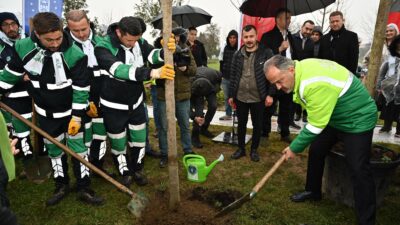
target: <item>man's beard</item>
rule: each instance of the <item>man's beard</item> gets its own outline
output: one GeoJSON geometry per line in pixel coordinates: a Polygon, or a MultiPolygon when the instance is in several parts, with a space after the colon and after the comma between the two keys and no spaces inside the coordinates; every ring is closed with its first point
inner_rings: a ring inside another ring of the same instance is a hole
{"type": "Polygon", "coordinates": [[[19,33],[15,31],[11,31],[7,33],[6,36],[10,39],[17,39],[19,37],[19,33]]]}

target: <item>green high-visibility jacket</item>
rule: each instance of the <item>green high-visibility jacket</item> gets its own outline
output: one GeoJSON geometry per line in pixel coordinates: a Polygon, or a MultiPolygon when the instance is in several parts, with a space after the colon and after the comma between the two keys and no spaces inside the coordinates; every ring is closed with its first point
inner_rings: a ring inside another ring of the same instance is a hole
{"type": "Polygon", "coordinates": [[[290,147],[293,152],[302,152],[323,130],[327,125],[341,131],[348,133],[360,133],[371,130],[375,127],[377,119],[377,111],[376,104],[370,96],[366,89],[354,75],[344,67],[332,61],[317,59],[308,59],[300,61],[295,61],[295,85],[293,93],[293,101],[305,108],[308,114],[308,122],[305,127],[291,144],[290,147]]]}

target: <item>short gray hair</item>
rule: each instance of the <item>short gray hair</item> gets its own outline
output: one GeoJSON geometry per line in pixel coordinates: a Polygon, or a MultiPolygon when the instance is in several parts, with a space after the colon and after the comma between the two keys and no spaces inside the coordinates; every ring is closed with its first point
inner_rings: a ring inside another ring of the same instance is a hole
{"type": "Polygon", "coordinates": [[[264,63],[264,73],[266,73],[271,66],[274,66],[280,70],[287,70],[291,67],[295,65],[293,60],[290,59],[281,55],[276,55],[272,57],[264,63]]]}
{"type": "Polygon", "coordinates": [[[68,21],[78,22],[82,20],[82,19],[86,19],[89,24],[89,19],[85,10],[71,10],[65,14],[65,17],[68,23],[68,21]]]}

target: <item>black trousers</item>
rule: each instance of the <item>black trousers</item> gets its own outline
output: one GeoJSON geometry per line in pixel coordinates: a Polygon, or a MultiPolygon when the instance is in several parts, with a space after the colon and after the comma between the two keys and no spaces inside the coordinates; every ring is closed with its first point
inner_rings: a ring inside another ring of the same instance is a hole
{"type": "Polygon", "coordinates": [[[292,93],[288,94],[283,92],[284,91],[278,91],[277,95],[273,97],[273,105],[265,110],[267,118],[263,120],[263,124],[264,128],[263,130],[269,133],[271,130],[271,117],[273,116],[274,110],[272,109],[276,108],[277,101],[279,101],[279,105],[278,124],[280,125],[281,131],[281,137],[285,137],[289,135],[290,133],[289,129],[290,119],[291,112],[293,112],[293,102],[292,98],[293,94],[292,93]]]}
{"type": "Polygon", "coordinates": [[[372,142],[373,130],[361,133],[346,133],[328,126],[322,132],[312,144],[309,149],[309,154],[306,185],[305,190],[317,193],[321,193],[321,187],[325,161],[325,158],[334,144],[338,141],[343,141],[346,161],[353,184],[354,197],[356,214],[360,225],[371,225],[375,224],[376,206],[375,186],[372,175],[369,160],[370,162],[370,151],[372,142]]]}
{"type": "Polygon", "coordinates": [[[261,134],[261,125],[263,121],[262,114],[263,116],[263,111],[265,106],[264,101],[253,103],[245,103],[238,100],[234,100],[237,106],[236,112],[237,110],[238,126],[238,147],[241,149],[245,149],[245,140],[246,130],[248,119],[248,114],[250,110],[250,112],[253,128],[252,139],[251,150],[255,150],[258,148],[261,134]]]}
{"type": "Polygon", "coordinates": [[[204,97],[207,102],[207,111],[204,117],[204,124],[200,127],[194,120],[193,124],[193,128],[192,135],[198,136],[201,128],[205,130],[207,130],[216,112],[217,108],[217,102],[216,93],[212,93],[207,96],[203,97],[201,97],[192,95],[191,102],[192,106],[191,107],[197,109],[195,108],[203,109],[204,107],[204,97]]]}

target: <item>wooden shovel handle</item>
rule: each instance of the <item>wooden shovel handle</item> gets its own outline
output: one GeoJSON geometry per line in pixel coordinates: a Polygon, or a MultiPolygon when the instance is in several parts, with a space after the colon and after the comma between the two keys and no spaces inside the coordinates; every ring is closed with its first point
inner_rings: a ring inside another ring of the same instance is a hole
{"type": "Polygon", "coordinates": [[[264,176],[253,188],[253,192],[257,193],[264,185],[266,182],[285,160],[285,154],[283,154],[280,158],[273,166],[264,176]]]}
{"type": "Polygon", "coordinates": [[[117,181],[89,162],[60,142],[52,137],[47,133],[41,129],[31,122],[20,115],[15,111],[0,101],[0,107],[11,113],[13,116],[17,118],[24,123],[50,141],[67,153],[78,160],[83,164],[88,167],[88,168],[101,176],[122,191],[128,194],[132,197],[136,196],[137,195],[128,188],[117,181]]]}

